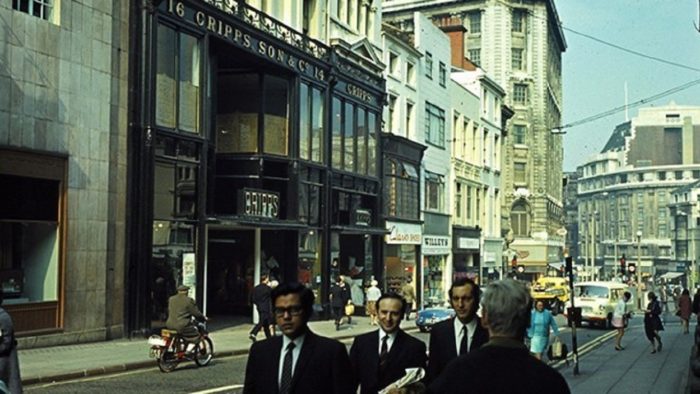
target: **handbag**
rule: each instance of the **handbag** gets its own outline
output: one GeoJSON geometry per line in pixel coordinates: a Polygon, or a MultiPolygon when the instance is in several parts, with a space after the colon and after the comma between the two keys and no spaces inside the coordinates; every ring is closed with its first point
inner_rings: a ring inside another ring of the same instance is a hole
{"type": "Polygon", "coordinates": [[[348,316],[352,316],[354,313],[355,306],[351,303],[349,303],[345,305],[345,315],[348,316]]]}
{"type": "Polygon", "coordinates": [[[559,360],[566,359],[568,354],[568,350],[566,345],[557,338],[549,347],[548,352],[548,358],[551,360],[559,360]]]}
{"type": "Polygon", "coordinates": [[[675,313],[675,315],[679,317],[681,316],[681,312],[680,309],[677,309],[675,313]]]}

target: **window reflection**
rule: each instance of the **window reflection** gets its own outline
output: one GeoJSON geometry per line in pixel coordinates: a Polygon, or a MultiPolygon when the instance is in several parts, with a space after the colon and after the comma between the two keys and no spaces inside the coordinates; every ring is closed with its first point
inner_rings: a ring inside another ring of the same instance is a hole
{"type": "Polygon", "coordinates": [[[264,75],[264,104],[265,104],[263,125],[264,125],[263,141],[264,147],[264,152],[286,156],[288,152],[288,82],[284,79],[274,76],[264,75]]]}

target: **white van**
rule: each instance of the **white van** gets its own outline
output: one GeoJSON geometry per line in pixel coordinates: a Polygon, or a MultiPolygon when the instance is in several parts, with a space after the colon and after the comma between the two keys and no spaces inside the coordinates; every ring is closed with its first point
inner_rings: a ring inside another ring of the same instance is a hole
{"type": "MultiPolygon", "coordinates": [[[[612,315],[618,300],[622,298],[625,291],[633,293],[626,284],[615,282],[608,282],[597,281],[593,282],[582,282],[574,285],[574,305],[581,308],[582,321],[592,324],[596,323],[601,325],[606,328],[611,328],[612,315]]],[[[631,297],[628,303],[628,309],[632,310],[634,305],[634,301],[631,297]]]]}

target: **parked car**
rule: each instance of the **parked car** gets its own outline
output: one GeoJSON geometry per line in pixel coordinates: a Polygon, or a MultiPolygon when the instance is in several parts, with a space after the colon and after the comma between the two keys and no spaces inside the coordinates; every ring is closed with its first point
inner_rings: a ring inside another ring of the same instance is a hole
{"type": "Polygon", "coordinates": [[[431,307],[433,308],[428,308],[418,311],[417,316],[415,321],[416,325],[421,332],[429,332],[432,328],[432,326],[438,323],[449,319],[455,316],[455,312],[452,308],[442,307],[431,307]]]}

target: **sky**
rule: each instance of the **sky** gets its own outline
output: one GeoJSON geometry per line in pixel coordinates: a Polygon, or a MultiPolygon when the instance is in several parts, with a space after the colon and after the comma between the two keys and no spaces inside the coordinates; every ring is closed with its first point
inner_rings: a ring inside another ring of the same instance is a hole
{"type": "MultiPolygon", "coordinates": [[[[700,25],[698,8],[700,0],[555,0],[556,5],[563,27],[647,55],[694,68],[700,69],[700,34],[693,25],[700,25]]],[[[570,31],[563,30],[568,47],[562,56],[563,100],[563,123],[566,124],[625,105],[625,82],[627,82],[628,102],[632,103],[695,80],[700,79],[700,71],[689,70],[627,53],[581,36],[570,31]]],[[[593,155],[601,151],[615,127],[626,120],[623,111],[611,116],[565,130],[564,141],[564,171],[573,171],[593,155]]],[[[687,89],[645,104],[641,107],[666,105],[673,100],[676,104],[700,106],[700,83],[687,89]]],[[[636,116],[639,107],[629,108],[629,118],[636,116]]]]}

